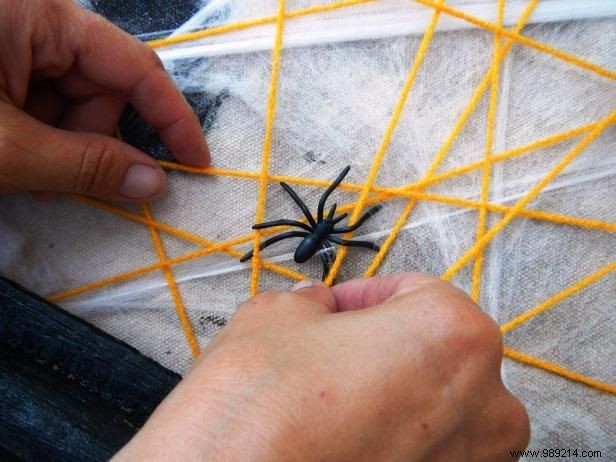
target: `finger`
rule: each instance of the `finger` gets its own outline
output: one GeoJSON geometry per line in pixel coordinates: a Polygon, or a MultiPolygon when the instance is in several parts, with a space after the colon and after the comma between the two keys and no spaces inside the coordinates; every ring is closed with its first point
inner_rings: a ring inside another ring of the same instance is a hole
{"type": "Polygon", "coordinates": [[[33,198],[38,201],[43,202],[47,202],[54,198],[55,197],[55,193],[50,192],[46,191],[34,191],[30,193],[33,198]]]}
{"type": "Polygon", "coordinates": [[[59,123],[66,106],[65,100],[52,89],[48,88],[31,88],[24,106],[23,110],[35,118],[47,124],[55,126],[59,123]]]}
{"type": "Polygon", "coordinates": [[[417,290],[426,284],[443,283],[436,278],[419,273],[401,273],[395,275],[383,277],[375,277],[367,279],[358,279],[345,282],[332,288],[336,301],[337,307],[339,311],[348,311],[361,309],[373,306],[384,302],[396,294],[417,290]]]}
{"type": "Polygon", "coordinates": [[[65,131],[48,126],[8,104],[0,103],[0,192],[37,191],[70,192],[126,201],[139,201],[155,199],[167,190],[167,176],[153,159],[128,145],[108,136],[65,131]]]}
{"type": "Polygon", "coordinates": [[[172,154],[181,162],[192,165],[206,167],[210,162],[209,150],[201,131],[200,123],[189,105],[175,85],[156,54],[143,43],[103,19],[78,8],[78,19],[82,25],[75,34],[67,34],[72,43],[67,44],[76,48],[76,63],[80,72],[94,83],[111,90],[124,94],[142,117],[158,131],[161,138],[172,154]]]}
{"type": "Polygon", "coordinates": [[[125,103],[124,98],[119,95],[99,94],[75,100],[66,108],[59,127],[63,129],[77,131],[111,135],[115,133],[120,115],[125,103]]]}
{"type": "Polygon", "coordinates": [[[269,292],[262,293],[241,304],[234,315],[232,324],[237,331],[238,325],[242,325],[246,328],[253,329],[258,329],[263,326],[287,321],[297,317],[304,317],[332,313],[336,311],[335,299],[330,288],[320,281],[300,281],[291,291],[269,292]]]}
{"type": "Polygon", "coordinates": [[[70,102],[65,109],[60,127],[69,130],[107,134],[109,135],[115,133],[120,115],[126,103],[126,98],[122,93],[112,92],[84,77],[80,71],[73,69],[63,76],[61,80],[57,80],[54,85],[54,89],[70,102]]]}
{"type": "Polygon", "coordinates": [[[296,294],[318,303],[320,305],[326,309],[324,310],[317,310],[319,311],[332,313],[337,311],[336,300],[332,291],[331,288],[326,285],[321,281],[317,280],[303,280],[294,285],[291,291],[296,294]]]}
{"type": "Polygon", "coordinates": [[[105,93],[109,93],[109,89],[91,80],[91,78],[83,75],[83,74],[79,68],[73,67],[59,78],[53,80],[53,86],[55,90],[67,99],[75,99],[105,93]]]}

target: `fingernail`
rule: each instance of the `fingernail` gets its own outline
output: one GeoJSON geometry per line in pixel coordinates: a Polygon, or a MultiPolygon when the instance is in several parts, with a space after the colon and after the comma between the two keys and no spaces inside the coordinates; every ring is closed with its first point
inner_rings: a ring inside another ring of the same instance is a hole
{"type": "Polygon", "coordinates": [[[124,196],[131,199],[146,199],[156,195],[160,192],[162,185],[162,180],[158,171],[150,166],[136,164],[129,167],[127,171],[119,192],[124,196]]]}
{"type": "Polygon", "coordinates": [[[310,287],[314,285],[315,285],[315,281],[308,279],[304,279],[295,284],[292,288],[291,291],[298,291],[302,289],[310,287]]]}

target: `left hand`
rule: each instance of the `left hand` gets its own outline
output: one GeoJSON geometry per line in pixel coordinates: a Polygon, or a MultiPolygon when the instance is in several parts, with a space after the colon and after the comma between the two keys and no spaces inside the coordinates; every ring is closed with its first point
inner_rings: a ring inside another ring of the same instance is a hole
{"type": "Polygon", "coordinates": [[[209,166],[210,156],[198,119],[163,67],[156,54],[146,45],[102,18],[80,7],[73,0],[0,0],[0,193],[25,191],[44,192],[71,192],[125,201],[152,200],[164,193],[167,186],[166,174],[154,160],[144,153],[112,137],[120,114],[125,104],[129,101],[145,120],[158,130],[162,140],[177,159],[186,164],[204,167],[209,166]]]}

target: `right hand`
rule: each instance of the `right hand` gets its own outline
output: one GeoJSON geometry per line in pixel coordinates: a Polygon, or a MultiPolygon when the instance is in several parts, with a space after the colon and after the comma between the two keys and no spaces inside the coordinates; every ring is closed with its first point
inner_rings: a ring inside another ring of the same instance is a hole
{"type": "Polygon", "coordinates": [[[502,341],[499,328],[465,293],[440,280],[418,274],[408,274],[346,282],[331,289],[320,283],[293,291],[261,294],[241,305],[233,320],[208,347],[190,373],[165,400],[134,439],[115,457],[117,461],[147,460],[312,461],[513,461],[509,451],[524,449],[529,439],[529,420],[523,405],[504,388],[500,375],[502,341]]]}

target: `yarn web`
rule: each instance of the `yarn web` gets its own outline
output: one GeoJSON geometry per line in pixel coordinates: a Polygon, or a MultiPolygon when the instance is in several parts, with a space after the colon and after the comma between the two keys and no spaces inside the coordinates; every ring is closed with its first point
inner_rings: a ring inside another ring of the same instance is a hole
{"type": "MultiPolygon", "coordinates": [[[[414,0],[434,11],[411,67],[364,184],[342,183],[339,188],[359,194],[357,200],[339,207],[338,212],[351,212],[351,222],[360,216],[365,206],[398,198],[407,198],[407,204],[381,248],[363,274],[366,278],[374,275],[419,201],[435,202],[479,211],[475,242],[441,277],[448,281],[461,269],[472,262],[472,297],[477,301],[480,295],[484,249],[513,219],[524,218],[611,233],[616,232],[616,223],[553,213],[548,211],[526,208],[528,204],[608,127],[616,122],[616,110],[601,120],[540,139],[526,145],[498,153],[493,153],[493,140],[498,93],[500,64],[515,44],[530,47],[576,67],[610,80],[616,80],[615,72],[520,34],[539,0],[531,0],[512,31],[503,27],[504,0],[498,0],[497,23],[488,22],[446,5],[444,0],[414,0]],[[423,60],[427,53],[439,19],[443,14],[458,18],[494,34],[494,46],[491,65],[422,179],[401,187],[376,186],[374,183],[423,60]],[[571,151],[513,206],[490,203],[488,197],[491,170],[494,165],[509,159],[531,155],[535,150],[578,137],[583,137],[571,151]],[[482,160],[436,174],[437,170],[486,91],[489,96],[485,152],[482,160]],[[426,188],[477,170],[481,171],[482,177],[479,201],[428,193],[426,188]],[[503,216],[492,228],[487,228],[489,213],[503,216]]],[[[193,356],[199,356],[199,345],[188,317],[173,272],[172,266],[219,251],[238,259],[243,254],[234,247],[252,241],[254,250],[251,271],[250,295],[258,293],[261,270],[271,271],[295,280],[305,279],[306,275],[261,258],[258,246],[264,236],[279,232],[287,227],[256,231],[222,242],[216,242],[156,220],[147,204],[141,204],[141,215],[92,198],[70,195],[74,199],[124,217],[148,227],[159,262],[53,295],[50,300],[56,302],[156,271],[162,270],[170,290],[181,325],[193,356]],[[172,259],[167,258],[160,236],[161,231],[198,245],[203,248],[172,259]]],[[[223,176],[258,182],[255,222],[263,221],[269,182],[284,182],[321,188],[329,186],[329,182],[316,179],[277,175],[270,172],[270,155],[275,122],[278,82],[285,21],[377,1],[373,0],[348,0],[289,12],[285,10],[285,0],[279,0],[276,15],[229,24],[149,42],[153,49],[266,24],[275,24],[276,30],[272,59],[270,84],[261,170],[254,172],[217,168],[201,169],[168,162],[159,162],[164,168],[199,175],[223,176]]],[[[615,271],[616,260],[500,326],[504,335],[615,271]]],[[[511,359],[602,391],[616,395],[616,385],[603,382],[505,346],[504,355],[511,359]]],[[[347,248],[341,247],[326,281],[331,284],[344,260],[347,248]]]]}

